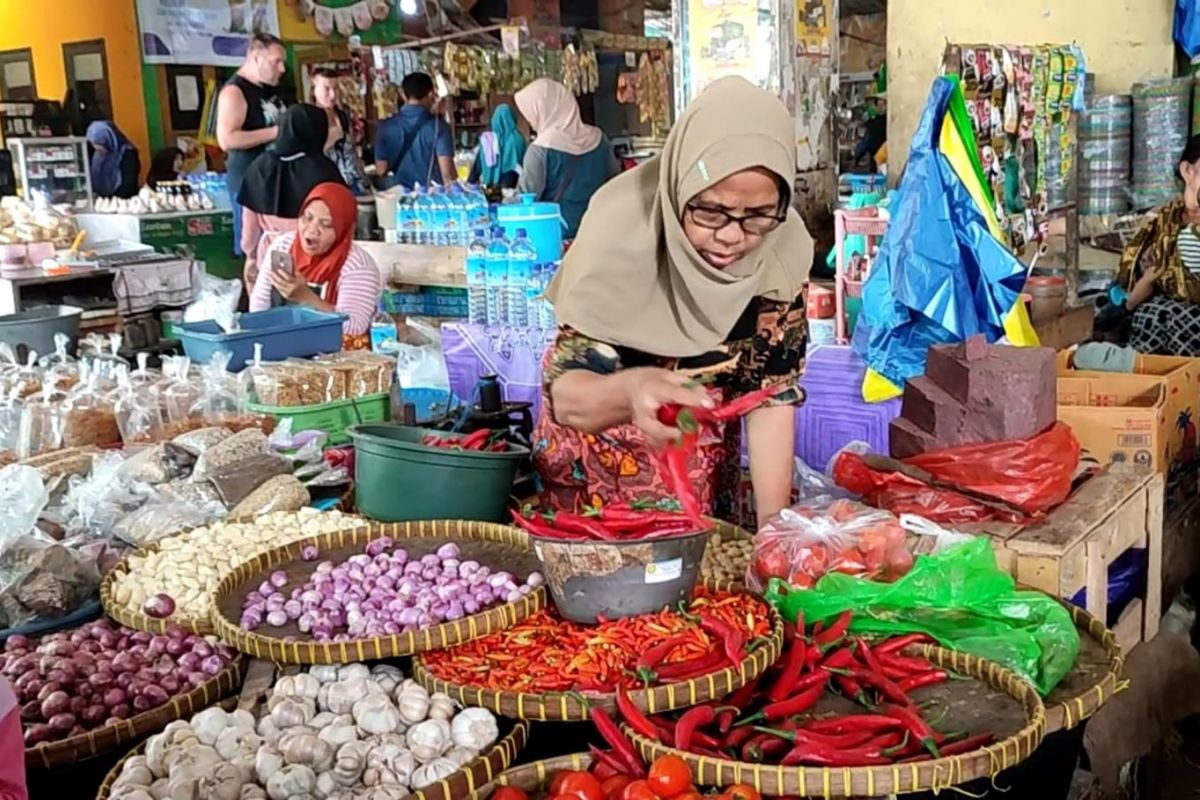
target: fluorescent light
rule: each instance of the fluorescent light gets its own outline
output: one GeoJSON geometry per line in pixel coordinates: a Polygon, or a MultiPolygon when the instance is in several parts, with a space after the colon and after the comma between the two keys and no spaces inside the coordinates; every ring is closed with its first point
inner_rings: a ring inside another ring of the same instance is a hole
{"type": "Polygon", "coordinates": [[[400,11],[407,16],[415,16],[418,12],[416,0],[400,0],[399,5],[400,11]]]}

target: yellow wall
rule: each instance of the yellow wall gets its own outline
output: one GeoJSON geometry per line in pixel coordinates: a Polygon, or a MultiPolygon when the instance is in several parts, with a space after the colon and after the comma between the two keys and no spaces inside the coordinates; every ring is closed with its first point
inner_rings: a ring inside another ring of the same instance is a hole
{"type": "Polygon", "coordinates": [[[1101,93],[1128,93],[1133,82],[1149,78],[1169,77],[1173,68],[1172,20],[1173,0],[1005,0],[995,3],[964,2],[960,0],[890,0],[887,11],[888,105],[889,175],[899,175],[931,84],[938,71],[946,42],[1024,44],[1077,42],[1086,54],[1088,71],[1097,74],[1096,90],[1101,93]]]}
{"type": "Polygon", "coordinates": [[[44,0],[40,3],[28,3],[17,0],[0,0],[0,50],[31,48],[39,97],[61,101],[66,93],[66,76],[62,50],[63,44],[104,38],[115,122],[139,149],[144,171],[150,160],[147,125],[143,96],[140,45],[133,0],[44,0]]]}

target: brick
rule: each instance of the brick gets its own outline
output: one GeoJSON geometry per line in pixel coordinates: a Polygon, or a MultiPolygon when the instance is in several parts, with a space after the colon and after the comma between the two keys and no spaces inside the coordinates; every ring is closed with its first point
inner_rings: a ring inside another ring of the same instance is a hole
{"type": "Polygon", "coordinates": [[[963,427],[966,415],[966,407],[942,389],[928,377],[922,376],[908,381],[905,386],[902,403],[901,416],[913,423],[917,428],[940,439],[949,436],[963,427]]]}
{"type": "Polygon", "coordinates": [[[898,417],[889,424],[889,445],[890,455],[895,458],[904,459],[930,451],[939,449],[941,445],[935,437],[919,429],[910,421],[902,417],[898,417]]]}

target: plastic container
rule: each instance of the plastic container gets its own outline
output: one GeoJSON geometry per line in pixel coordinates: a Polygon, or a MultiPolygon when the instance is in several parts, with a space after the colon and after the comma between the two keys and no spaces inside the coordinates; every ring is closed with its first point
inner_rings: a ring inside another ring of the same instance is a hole
{"type": "Polygon", "coordinates": [[[537,263],[548,263],[561,261],[563,252],[563,222],[559,205],[551,202],[536,202],[534,193],[521,194],[521,203],[499,205],[497,212],[498,224],[504,229],[506,237],[510,240],[516,239],[518,229],[524,228],[537,253],[537,263]]]}
{"type": "Polygon", "coordinates": [[[541,562],[552,599],[564,619],[586,624],[595,624],[600,616],[611,619],[655,613],[666,607],[677,607],[680,602],[690,598],[699,575],[704,553],[712,531],[708,530],[669,538],[620,542],[566,541],[533,537],[535,554],[541,562]]]}
{"type": "Polygon", "coordinates": [[[862,399],[861,388],[866,367],[862,359],[846,346],[822,346],[809,351],[804,375],[801,384],[806,393],[806,402],[797,411],[795,453],[814,469],[823,471],[832,456],[851,441],[866,441],[874,452],[887,453],[889,449],[889,422],[900,414],[901,400],[897,398],[879,403],[867,403],[862,399]]]}
{"type": "Polygon", "coordinates": [[[247,407],[253,413],[270,415],[281,420],[291,418],[293,433],[312,430],[323,431],[328,435],[328,444],[341,444],[350,441],[349,427],[360,424],[390,422],[390,394],[385,392],[377,394],[337,401],[314,406],[302,406],[292,407],[251,404],[247,407]]]}
{"type": "Polygon", "coordinates": [[[240,371],[254,356],[254,343],[263,343],[263,360],[278,361],[293,357],[303,358],[319,354],[340,351],[342,344],[342,327],[345,315],[318,311],[300,306],[284,306],[265,311],[242,314],[239,319],[241,331],[226,334],[215,321],[182,324],[178,329],[178,335],[189,358],[196,363],[208,362],[215,352],[231,352],[230,371],[240,371]]]}
{"type": "Polygon", "coordinates": [[[528,456],[528,449],[517,447],[501,453],[442,450],[421,445],[420,440],[427,435],[449,435],[442,432],[397,425],[367,425],[354,425],[348,430],[355,444],[356,474],[356,503],[358,510],[369,518],[385,521],[456,519],[500,522],[505,518],[511,488],[519,463],[528,456]]]}
{"type": "Polygon", "coordinates": [[[7,315],[0,316],[0,343],[8,343],[16,350],[22,345],[43,355],[55,352],[55,334],[60,333],[68,335],[70,343],[69,350],[74,350],[78,335],[83,308],[65,305],[51,305],[7,315]]]}
{"type": "Polygon", "coordinates": [[[1032,276],[1025,282],[1025,291],[1030,297],[1030,312],[1032,321],[1038,321],[1060,317],[1064,313],[1067,295],[1067,284],[1065,278],[1058,276],[1032,276]]]}

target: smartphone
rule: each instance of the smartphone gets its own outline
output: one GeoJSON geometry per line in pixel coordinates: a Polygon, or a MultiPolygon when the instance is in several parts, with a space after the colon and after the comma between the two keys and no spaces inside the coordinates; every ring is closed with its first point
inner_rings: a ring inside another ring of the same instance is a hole
{"type": "MultiPolygon", "coordinates": [[[[286,251],[276,250],[271,252],[270,267],[273,271],[278,270],[289,275],[294,275],[295,271],[294,261],[290,253],[286,251]]],[[[287,305],[288,301],[280,294],[278,290],[272,287],[271,292],[271,307],[275,307],[287,305]]]]}

